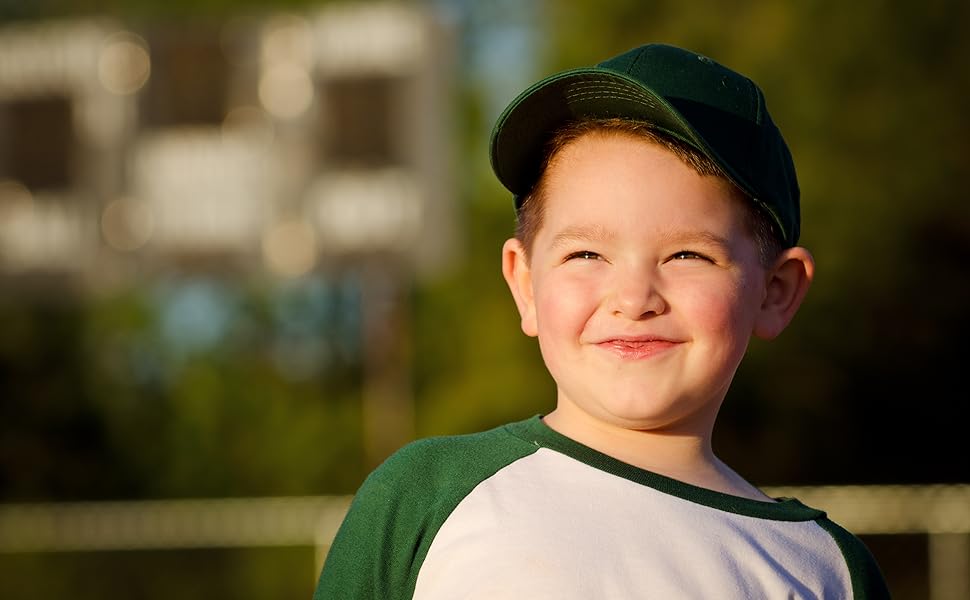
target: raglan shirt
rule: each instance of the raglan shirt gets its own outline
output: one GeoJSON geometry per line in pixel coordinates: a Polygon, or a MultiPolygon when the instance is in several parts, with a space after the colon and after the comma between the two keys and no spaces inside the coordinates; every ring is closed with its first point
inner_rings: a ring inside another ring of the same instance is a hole
{"type": "Polygon", "coordinates": [[[400,450],[370,475],[359,490],[327,556],[313,600],[374,599],[456,600],[551,599],[560,600],[668,598],[835,598],[878,599],[890,597],[882,576],[864,544],[818,511],[791,499],[763,503],[696,487],[626,464],[560,435],[535,417],[482,433],[417,441],[400,450]]]}

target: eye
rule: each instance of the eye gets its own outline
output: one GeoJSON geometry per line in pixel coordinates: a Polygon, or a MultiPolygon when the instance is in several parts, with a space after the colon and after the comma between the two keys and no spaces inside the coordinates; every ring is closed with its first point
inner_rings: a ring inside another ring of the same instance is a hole
{"type": "Polygon", "coordinates": [[[670,260],[703,260],[709,262],[713,262],[710,258],[702,254],[693,251],[687,250],[682,250],[677,252],[671,256],[670,260]]]}
{"type": "Polygon", "coordinates": [[[583,250],[583,251],[574,252],[567,255],[565,259],[567,261],[576,259],[585,260],[597,260],[601,258],[600,255],[594,252],[588,251],[583,250]]]}

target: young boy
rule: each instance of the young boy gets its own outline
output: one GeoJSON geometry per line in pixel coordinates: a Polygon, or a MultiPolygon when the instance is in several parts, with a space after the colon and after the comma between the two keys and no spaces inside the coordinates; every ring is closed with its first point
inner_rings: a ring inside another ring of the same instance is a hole
{"type": "Polygon", "coordinates": [[[502,114],[492,135],[492,164],[499,179],[515,196],[519,228],[503,249],[503,271],[519,311],[523,332],[538,339],[544,361],[557,385],[556,408],[548,414],[479,434],[419,441],[399,451],[369,477],[357,495],[328,555],[315,598],[433,599],[770,598],[888,598],[879,570],[862,543],[819,512],[792,499],[770,499],[723,463],[711,451],[711,437],[716,415],[751,336],[771,339],[788,326],[814,276],[811,254],[799,246],[799,193],[789,150],[768,114],[761,91],[750,80],[702,56],[670,46],[648,44],[589,68],[552,75],[523,92],[502,114]]]}

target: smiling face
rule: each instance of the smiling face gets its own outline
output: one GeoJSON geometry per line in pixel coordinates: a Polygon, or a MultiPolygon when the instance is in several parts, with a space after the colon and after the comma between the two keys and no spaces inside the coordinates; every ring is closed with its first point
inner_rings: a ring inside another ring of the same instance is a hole
{"type": "Polygon", "coordinates": [[[729,183],[717,177],[701,176],[664,147],[629,135],[593,132],[582,136],[561,150],[545,171],[543,221],[528,254],[517,240],[508,240],[505,250],[505,272],[521,313],[523,331],[538,338],[543,358],[558,387],[557,414],[627,429],[710,435],[716,413],[761,316],[770,278],[760,263],[757,246],[748,232],[740,197],[729,183]]]}

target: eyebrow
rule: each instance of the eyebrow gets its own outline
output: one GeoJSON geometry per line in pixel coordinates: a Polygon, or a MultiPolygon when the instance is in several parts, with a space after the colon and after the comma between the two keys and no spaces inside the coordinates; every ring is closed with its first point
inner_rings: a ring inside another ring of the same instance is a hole
{"type": "MultiPolygon", "coordinates": [[[[570,242],[582,242],[609,241],[616,237],[616,233],[602,226],[569,226],[555,235],[551,242],[551,247],[555,248],[566,245],[570,242]]],[[[660,234],[659,239],[662,244],[684,244],[688,245],[697,244],[712,245],[724,248],[730,248],[730,243],[728,239],[708,231],[699,230],[686,232],[668,231],[660,234]]]]}
{"type": "Polygon", "coordinates": [[[727,238],[720,236],[709,231],[699,230],[695,231],[678,232],[668,231],[660,235],[661,242],[673,244],[703,244],[729,248],[731,244],[727,238]]]}
{"type": "Polygon", "coordinates": [[[551,247],[555,248],[563,246],[570,242],[582,242],[607,241],[616,238],[616,233],[601,226],[568,226],[554,236],[551,242],[551,247]]]}

